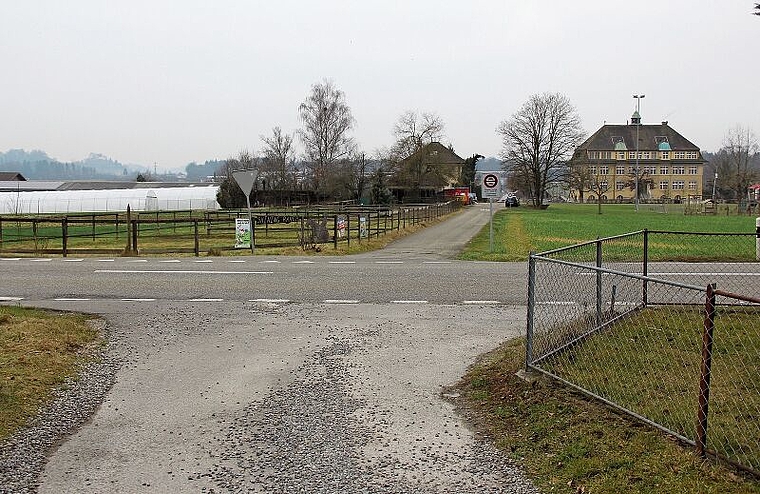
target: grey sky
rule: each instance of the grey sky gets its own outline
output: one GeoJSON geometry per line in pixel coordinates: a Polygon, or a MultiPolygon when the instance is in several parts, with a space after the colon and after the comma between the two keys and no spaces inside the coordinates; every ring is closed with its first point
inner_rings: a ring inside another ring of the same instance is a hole
{"type": "Polygon", "coordinates": [[[604,0],[552,1],[374,1],[197,1],[5,0],[0,11],[0,152],[12,148],[41,149],[64,161],[78,160],[95,151],[121,161],[177,169],[192,161],[227,157],[244,148],[260,150],[260,134],[269,134],[275,124],[290,132],[300,127],[296,109],[315,83],[329,77],[344,92],[357,122],[353,135],[367,153],[392,143],[392,126],[404,110],[433,111],[445,121],[447,138],[459,155],[498,155],[501,145],[494,128],[516,111],[532,93],[564,92],[579,110],[586,131],[591,133],[604,123],[625,123],[636,106],[632,94],[645,94],[641,110],[644,124],[665,121],[704,150],[717,150],[729,128],[738,124],[760,133],[760,66],[756,61],[760,38],[760,18],[750,15],[755,2],[742,0],[642,0],[633,3],[604,0]]]}

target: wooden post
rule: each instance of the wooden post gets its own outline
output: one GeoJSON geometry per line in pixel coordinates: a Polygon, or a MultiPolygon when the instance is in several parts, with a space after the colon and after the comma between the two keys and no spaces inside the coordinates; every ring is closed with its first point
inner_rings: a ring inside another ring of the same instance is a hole
{"type": "Polygon", "coordinates": [[[96,228],[96,217],[94,213],[92,216],[92,222],[91,227],[92,225],[91,232],[93,242],[95,240],[96,228]]]}
{"type": "Polygon", "coordinates": [[[347,244],[347,248],[350,252],[350,241],[351,235],[350,216],[350,212],[347,212],[346,217],[346,224],[347,244]]]}
{"type": "Polygon", "coordinates": [[[127,240],[126,247],[126,251],[128,254],[131,250],[131,230],[130,230],[132,225],[131,220],[131,210],[128,204],[126,215],[126,228],[127,226],[126,235],[127,240]]]}
{"type": "Polygon", "coordinates": [[[334,249],[337,250],[338,246],[338,218],[337,214],[334,214],[334,218],[333,219],[334,223],[333,228],[333,237],[334,249]]]}
{"type": "Polygon", "coordinates": [[[198,221],[196,218],[194,221],[193,219],[194,229],[194,249],[195,257],[199,257],[199,240],[198,225],[198,221]]]}
{"type": "Polygon", "coordinates": [[[715,284],[709,284],[707,288],[702,344],[702,360],[700,370],[699,393],[698,401],[699,405],[697,416],[697,426],[695,443],[697,454],[701,457],[705,457],[705,452],[707,436],[711,365],[716,297],[714,292],[715,288],[715,284]]]}
{"type": "Polygon", "coordinates": [[[116,238],[118,241],[119,237],[119,213],[115,213],[115,230],[116,238]]]}
{"type": "Polygon", "coordinates": [[[68,223],[67,218],[65,215],[62,221],[62,256],[67,258],[68,250],[68,223]]]}
{"type": "Polygon", "coordinates": [[[132,220],[132,226],[131,230],[132,236],[132,245],[131,250],[136,256],[138,253],[138,220],[132,220]]]}

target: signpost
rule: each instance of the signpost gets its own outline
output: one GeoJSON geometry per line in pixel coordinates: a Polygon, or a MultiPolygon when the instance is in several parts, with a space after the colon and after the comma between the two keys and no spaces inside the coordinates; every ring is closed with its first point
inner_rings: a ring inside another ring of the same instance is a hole
{"type": "Polygon", "coordinates": [[[499,181],[499,177],[495,174],[487,174],[483,176],[482,183],[482,196],[489,198],[489,211],[490,215],[489,236],[489,247],[491,254],[493,251],[493,204],[494,198],[498,197],[499,189],[498,191],[499,181]]]}
{"type": "Polygon", "coordinates": [[[255,253],[255,226],[252,219],[252,214],[250,202],[250,194],[252,190],[259,173],[259,170],[240,170],[232,173],[233,178],[246,196],[248,214],[248,218],[250,230],[250,244],[251,252],[255,253]]]}

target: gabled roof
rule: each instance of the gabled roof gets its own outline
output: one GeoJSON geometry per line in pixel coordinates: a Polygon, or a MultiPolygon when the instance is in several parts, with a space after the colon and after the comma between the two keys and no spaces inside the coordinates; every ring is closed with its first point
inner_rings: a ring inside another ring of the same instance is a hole
{"type": "Polygon", "coordinates": [[[411,155],[403,160],[402,163],[412,162],[416,162],[421,159],[421,164],[426,165],[463,165],[465,160],[446,147],[439,142],[432,142],[427,144],[411,155]]]}
{"type": "Polygon", "coordinates": [[[0,181],[26,181],[26,179],[21,173],[17,172],[4,171],[0,171],[0,181]]]}
{"type": "MultiPolygon", "coordinates": [[[[666,121],[659,124],[645,124],[639,125],[639,144],[638,149],[644,151],[655,151],[661,149],[660,145],[665,142],[670,145],[670,150],[677,151],[699,151],[699,147],[691,142],[669,126],[666,121]]],[[[627,125],[604,125],[577,148],[584,150],[614,150],[620,148],[630,150],[636,150],[636,132],[637,126],[633,124],[627,125]],[[624,148],[620,144],[624,144],[624,148]]]]}

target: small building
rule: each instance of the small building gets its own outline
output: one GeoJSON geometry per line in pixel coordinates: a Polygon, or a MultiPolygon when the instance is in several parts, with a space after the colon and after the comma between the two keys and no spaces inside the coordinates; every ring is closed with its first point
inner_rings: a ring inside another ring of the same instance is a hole
{"type": "Polygon", "coordinates": [[[26,178],[22,174],[18,172],[6,171],[0,171],[0,182],[7,181],[9,182],[14,181],[26,181],[26,178]]]}
{"type": "Polygon", "coordinates": [[[389,188],[399,202],[432,200],[441,196],[444,190],[459,185],[465,185],[459,183],[465,161],[451,149],[438,142],[431,142],[422,147],[417,151],[400,162],[398,166],[394,184],[389,188]]]}
{"type": "Polygon", "coordinates": [[[640,113],[634,112],[629,124],[604,125],[575,150],[571,163],[571,196],[577,201],[595,202],[600,196],[602,201],[631,202],[635,200],[636,178],[638,174],[640,201],[667,201],[680,202],[691,196],[701,199],[703,192],[703,174],[705,162],[699,148],[663,121],[659,124],[641,124],[640,113]]]}

